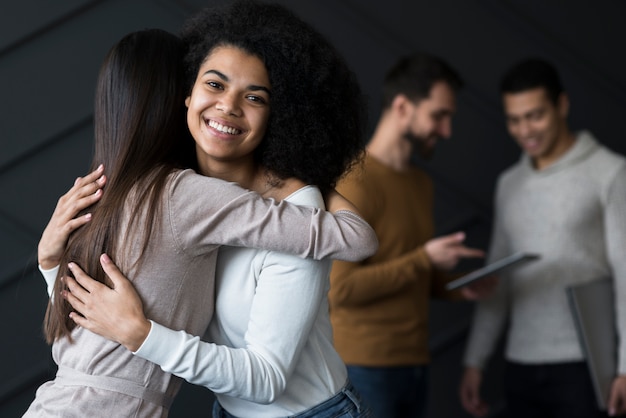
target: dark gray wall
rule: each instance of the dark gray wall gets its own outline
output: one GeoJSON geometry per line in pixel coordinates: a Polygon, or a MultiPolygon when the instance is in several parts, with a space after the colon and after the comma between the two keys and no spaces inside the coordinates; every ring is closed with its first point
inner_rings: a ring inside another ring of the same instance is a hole
{"type": "MultiPolygon", "coordinates": [[[[370,100],[371,124],[375,122],[379,109],[379,89],[385,69],[401,55],[420,48],[440,55],[458,68],[468,85],[460,95],[452,139],[440,145],[434,160],[424,167],[435,177],[438,230],[445,232],[464,226],[473,245],[485,246],[488,237],[493,187],[497,174],[517,159],[520,152],[505,132],[497,89],[499,75],[514,62],[531,54],[550,58],[559,68],[572,101],[571,126],[591,129],[607,146],[626,154],[626,125],[619,122],[626,108],[626,60],[624,54],[626,2],[619,0],[578,1],[469,0],[407,1],[342,0],[281,1],[328,36],[344,54],[356,72],[370,100]]],[[[209,2],[197,0],[54,0],[24,0],[11,2],[4,0],[0,6],[0,289],[0,335],[4,335],[0,353],[0,417],[20,416],[32,399],[37,386],[55,372],[47,347],[41,337],[41,323],[46,301],[45,288],[36,270],[36,248],[39,237],[58,198],[88,166],[91,151],[93,90],[98,68],[108,48],[128,31],[157,26],[175,32],[188,15],[209,2]]],[[[463,417],[456,397],[461,356],[471,305],[466,303],[435,302],[432,309],[433,349],[431,417],[463,417]]],[[[210,392],[186,385],[172,411],[171,417],[209,416],[210,392]]],[[[495,402],[494,417],[503,406],[499,401],[498,356],[488,380],[488,396],[495,402]]]]}

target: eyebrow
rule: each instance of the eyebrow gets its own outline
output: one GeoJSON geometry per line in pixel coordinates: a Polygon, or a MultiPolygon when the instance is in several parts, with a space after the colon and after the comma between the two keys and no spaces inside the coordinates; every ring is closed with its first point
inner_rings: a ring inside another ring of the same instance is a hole
{"type": "Polygon", "coordinates": [[[536,109],[524,113],[520,115],[511,115],[507,113],[506,116],[506,120],[509,121],[517,121],[521,119],[527,119],[536,115],[542,115],[546,111],[542,109],[536,109]]]}
{"type": "MultiPolygon", "coordinates": [[[[203,74],[205,75],[210,74],[214,74],[216,75],[224,81],[229,82],[230,80],[228,76],[217,70],[211,69],[212,70],[208,70],[203,74]]],[[[263,86],[255,85],[250,85],[246,88],[252,91],[263,91],[267,93],[267,94],[271,96],[271,92],[269,88],[263,86]]]]}

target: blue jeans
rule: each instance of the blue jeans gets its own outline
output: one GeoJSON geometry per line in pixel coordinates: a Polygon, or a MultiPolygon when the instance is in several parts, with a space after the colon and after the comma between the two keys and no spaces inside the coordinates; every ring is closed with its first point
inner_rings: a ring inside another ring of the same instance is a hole
{"type": "Polygon", "coordinates": [[[371,409],[372,418],[422,418],[426,416],[426,409],[428,394],[428,366],[376,367],[348,366],[348,375],[355,388],[361,395],[365,404],[371,409]]]}
{"type": "MultiPolygon", "coordinates": [[[[292,416],[289,418],[371,418],[369,410],[365,408],[358,393],[354,389],[350,383],[347,383],[341,391],[329,399],[307,410],[292,416]]],[[[238,418],[224,410],[217,400],[216,400],[213,406],[213,418],[238,418]]]]}

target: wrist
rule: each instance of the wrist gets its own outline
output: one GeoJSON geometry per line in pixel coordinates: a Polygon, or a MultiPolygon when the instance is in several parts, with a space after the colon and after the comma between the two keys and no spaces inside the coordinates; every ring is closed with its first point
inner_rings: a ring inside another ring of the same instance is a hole
{"type": "Polygon", "coordinates": [[[129,324],[124,340],[119,342],[123,345],[131,352],[135,352],[142,346],[149,334],[152,326],[151,322],[145,318],[141,318],[136,320],[133,324],[129,324]]]}
{"type": "Polygon", "coordinates": [[[46,255],[46,251],[38,247],[38,263],[42,269],[47,270],[51,269],[59,265],[60,261],[60,257],[54,256],[46,255]]]}
{"type": "Polygon", "coordinates": [[[41,259],[37,261],[39,262],[38,263],[43,270],[50,270],[58,266],[59,266],[59,260],[41,259]]]}

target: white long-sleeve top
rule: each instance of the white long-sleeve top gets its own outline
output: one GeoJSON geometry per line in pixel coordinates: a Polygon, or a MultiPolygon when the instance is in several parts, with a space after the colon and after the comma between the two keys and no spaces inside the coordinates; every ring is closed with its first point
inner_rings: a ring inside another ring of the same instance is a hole
{"type": "Polygon", "coordinates": [[[484,366],[508,317],[510,321],[505,352],[506,359],[520,363],[531,364],[553,363],[583,360],[583,354],[565,291],[568,286],[612,276],[615,291],[616,321],[621,342],[618,348],[618,373],[626,373],[626,242],[626,159],[600,145],[589,132],[583,131],[577,135],[576,142],[560,159],[544,170],[536,171],[527,155],[500,176],[496,190],[495,219],[488,261],[493,261],[518,251],[540,254],[540,259],[503,273],[498,288],[491,298],[478,303],[465,355],[465,365],[480,368],[484,366]]]}
{"type": "MultiPolygon", "coordinates": [[[[246,248],[222,247],[219,253],[216,274],[216,301],[215,314],[207,335],[211,343],[201,341],[198,337],[170,330],[155,324],[149,336],[136,354],[160,365],[165,370],[194,383],[212,389],[225,409],[235,416],[257,418],[287,416],[304,411],[330,398],[340,390],[347,380],[346,368],[333,346],[327,296],[329,285],[330,260],[316,261],[276,252],[246,248]]],[[[300,205],[323,207],[323,200],[318,188],[306,186],[285,199],[300,205]]]]}

